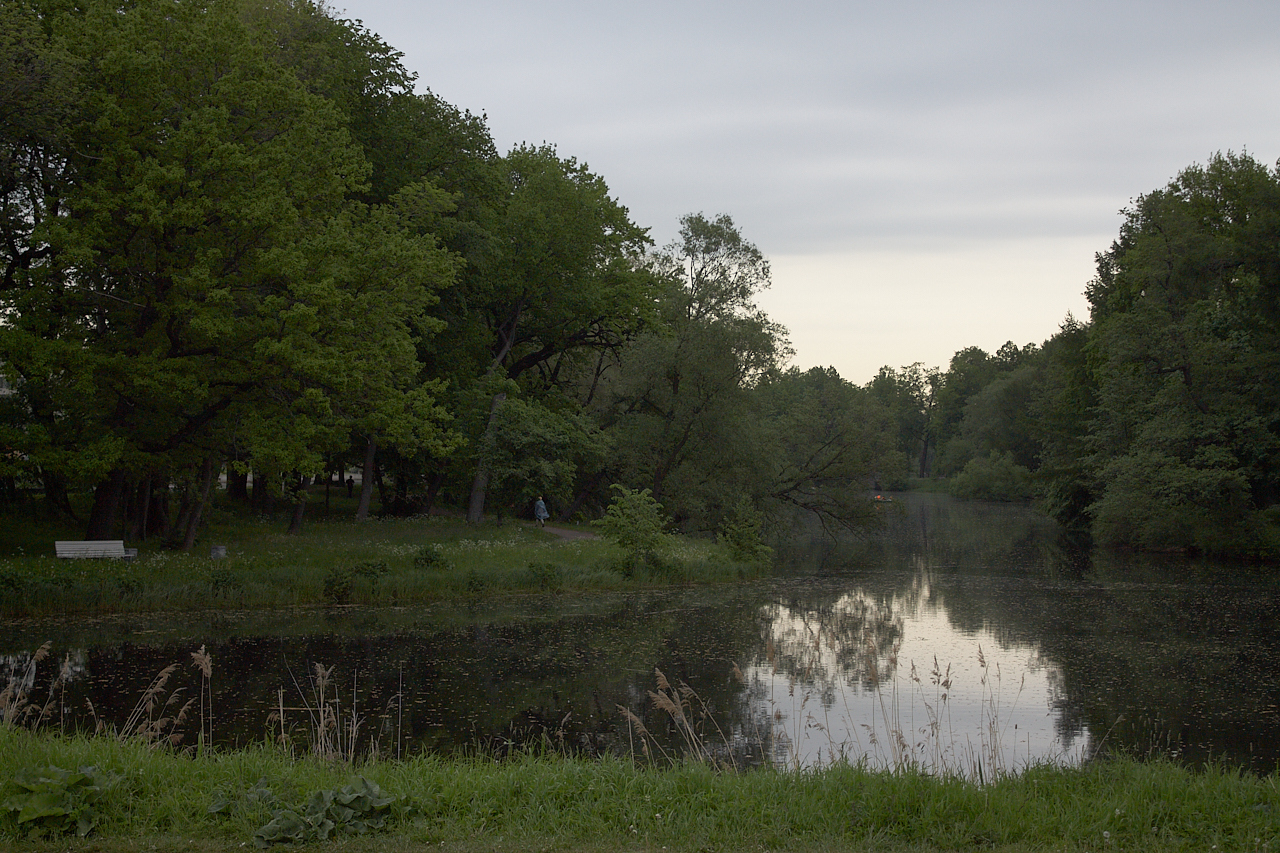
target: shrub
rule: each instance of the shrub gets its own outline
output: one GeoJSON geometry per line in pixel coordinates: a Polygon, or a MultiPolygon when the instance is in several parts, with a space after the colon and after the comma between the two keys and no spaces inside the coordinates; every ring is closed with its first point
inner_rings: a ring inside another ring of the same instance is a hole
{"type": "Polygon", "coordinates": [[[325,603],[331,605],[344,605],[350,602],[354,581],[351,570],[346,568],[333,567],[326,574],[323,580],[323,588],[322,593],[325,603]]]}
{"type": "Polygon", "coordinates": [[[617,492],[603,518],[592,522],[624,549],[634,565],[649,561],[662,541],[667,521],[660,505],[652,496],[651,489],[637,491],[615,484],[611,488],[617,492]]]}
{"type": "Polygon", "coordinates": [[[443,571],[450,569],[451,565],[437,546],[423,546],[414,554],[413,563],[415,569],[422,571],[430,570],[443,571]]]}
{"type": "Polygon", "coordinates": [[[528,570],[529,585],[542,590],[551,591],[557,591],[561,588],[563,580],[563,572],[558,565],[548,562],[529,562],[528,570]]]}
{"type": "Polygon", "coordinates": [[[1032,476],[1029,470],[1013,461],[1011,454],[993,453],[985,457],[977,457],[968,462],[961,473],[952,478],[948,489],[955,498],[1000,501],[1015,501],[1033,498],[1032,476]]]}
{"type": "Polygon", "coordinates": [[[773,550],[761,541],[761,533],[763,525],[763,517],[752,505],[748,499],[742,496],[732,508],[721,527],[720,536],[728,547],[733,558],[740,562],[755,564],[766,564],[772,559],[773,550]]]}

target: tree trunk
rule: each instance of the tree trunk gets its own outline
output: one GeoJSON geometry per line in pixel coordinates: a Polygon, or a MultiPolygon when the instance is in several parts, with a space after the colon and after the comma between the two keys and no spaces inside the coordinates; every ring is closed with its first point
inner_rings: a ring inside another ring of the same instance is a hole
{"type": "Polygon", "coordinates": [[[295,475],[294,505],[290,523],[287,534],[296,536],[302,532],[302,524],[306,505],[305,494],[305,487],[306,479],[300,475],[295,475]]]}
{"type": "Polygon", "coordinates": [[[241,472],[233,462],[241,460],[234,460],[228,463],[227,488],[227,495],[230,500],[248,502],[249,498],[248,487],[248,468],[241,472]]]}
{"type": "Polygon", "coordinates": [[[480,443],[480,450],[468,507],[466,523],[478,523],[483,518],[487,489],[491,473],[491,452],[496,441],[497,421],[498,413],[506,398],[506,392],[501,392],[494,396],[491,403],[491,413],[483,436],[480,443]]]}
{"type": "Polygon", "coordinates": [[[169,532],[169,490],[167,480],[163,489],[151,491],[151,507],[148,512],[149,524],[148,535],[154,534],[163,539],[167,537],[169,532]]]}
{"type": "Polygon", "coordinates": [[[121,501],[125,486],[125,471],[116,468],[95,488],[94,503],[85,536],[85,540],[107,540],[113,538],[121,501]]]}
{"type": "Polygon", "coordinates": [[[135,492],[134,505],[134,516],[131,528],[131,539],[145,541],[147,537],[150,518],[151,500],[151,488],[152,478],[148,476],[143,478],[135,492]]]}
{"type": "Polygon", "coordinates": [[[357,521],[367,520],[374,486],[374,467],[376,463],[376,454],[377,442],[375,436],[370,435],[368,440],[362,473],[361,490],[358,506],[355,517],[357,521]]]}
{"type": "Polygon", "coordinates": [[[67,491],[67,482],[65,477],[42,469],[41,476],[45,497],[44,504],[45,512],[50,516],[56,518],[60,516],[79,522],[79,519],[70,503],[67,491]]]}
{"type": "Polygon", "coordinates": [[[206,456],[202,464],[202,477],[201,490],[189,516],[182,546],[183,552],[189,552],[193,549],[205,506],[212,486],[215,468],[212,457],[206,456]]]}
{"type": "Polygon", "coordinates": [[[437,496],[445,480],[445,474],[443,470],[439,470],[430,478],[427,490],[419,509],[419,514],[423,516],[429,516],[437,496]]]}

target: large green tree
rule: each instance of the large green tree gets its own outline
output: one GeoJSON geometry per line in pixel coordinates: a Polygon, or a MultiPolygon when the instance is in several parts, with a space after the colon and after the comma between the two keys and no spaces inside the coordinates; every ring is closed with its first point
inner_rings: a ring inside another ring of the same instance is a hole
{"type": "Polygon", "coordinates": [[[1127,212],[1118,241],[1098,259],[1098,275],[1086,292],[1091,305],[1090,356],[1097,397],[1089,461],[1095,499],[1089,509],[1099,541],[1150,548],[1197,548],[1211,551],[1276,552],[1280,467],[1280,169],[1270,169],[1244,154],[1214,156],[1206,165],[1189,167],[1163,189],[1144,195],[1127,212]]]}
{"type": "Polygon", "coordinates": [[[434,243],[407,227],[408,201],[380,211],[352,201],[366,185],[369,168],[333,103],[306,90],[292,70],[278,62],[268,37],[248,24],[247,5],[231,0],[198,3],[146,0],[125,7],[91,0],[74,8],[51,2],[42,12],[51,44],[64,45],[77,64],[78,112],[65,126],[68,180],[59,185],[58,216],[42,220],[6,254],[6,268],[16,270],[3,293],[7,322],[0,332],[0,353],[29,408],[30,419],[13,439],[16,446],[69,478],[99,482],[87,537],[110,536],[126,484],[153,474],[163,477],[204,460],[205,483],[231,441],[242,441],[279,471],[315,469],[338,424],[333,413],[346,402],[430,412],[429,400],[404,400],[407,387],[391,374],[411,366],[411,325],[452,271],[434,243]],[[39,264],[20,261],[35,250],[44,254],[39,264]]]}
{"type": "Polygon", "coordinates": [[[468,521],[481,520],[497,454],[506,453],[498,444],[502,408],[509,394],[524,394],[534,401],[557,389],[564,360],[577,352],[615,348],[647,323],[654,304],[653,277],[639,266],[640,255],[649,242],[646,231],[632,223],[626,209],[611,197],[605,182],[577,160],[560,158],[552,147],[518,146],[504,160],[508,194],[492,224],[491,251],[482,277],[470,279],[470,311],[458,319],[469,327],[472,340],[484,350],[483,372],[473,380],[486,405],[479,409],[472,457],[474,469],[468,504],[468,521]]]}
{"type": "Polygon", "coordinates": [[[729,215],[708,218],[698,213],[682,218],[680,238],[653,258],[654,271],[667,283],[661,326],[641,337],[623,353],[612,387],[611,413],[605,416],[617,438],[617,472],[623,481],[648,489],[679,519],[695,518],[704,524],[762,481],[759,472],[761,434],[752,389],[779,369],[790,353],[784,330],[755,305],[755,295],[770,284],[769,264],[760,251],[742,237],[729,215]]]}

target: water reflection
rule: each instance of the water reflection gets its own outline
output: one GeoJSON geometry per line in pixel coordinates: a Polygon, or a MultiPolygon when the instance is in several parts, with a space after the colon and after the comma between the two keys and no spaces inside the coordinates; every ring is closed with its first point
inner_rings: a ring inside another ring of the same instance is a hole
{"type": "Polygon", "coordinates": [[[973,776],[1040,763],[1078,763],[1089,737],[1084,726],[1061,727],[1060,668],[1044,660],[1034,646],[1004,642],[992,630],[958,630],[951,622],[924,572],[898,592],[871,595],[863,586],[847,592],[838,587],[810,602],[793,601],[768,606],[769,634],[749,669],[750,703],[769,708],[774,730],[774,762],[790,766],[813,766],[837,760],[867,760],[882,766],[909,765],[973,776]]]}
{"type": "Polygon", "coordinates": [[[122,725],[155,673],[178,662],[168,689],[196,697],[204,685],[189,655],[205,644],[213,657],[211,728],[216,741],[230,746],[285,737],[305,747],[316,711],[315,664],[334,667],[328,695],[342,714],[359,719],[362,746],[390,755],[427,750],[503,749],[532,739],[586,754],[639,751],[641,725],[660,750],[682,751],[689,733],[653,702],[659,669],[689,705],[691,722],[724,761],[807,765],[839,758],[914,762],[968,773],[1043,761],[1074,762],[1100,751],[1156,752],[1194,762],[1216,757],[1268,772],[1280,759],[1280,584],[1241,568],[1180,559],[1149,560],[1080,551],[1044,519],[1018,508],[953,502],[928,495],[901,499],[883,536],[850,541],[797,540],[787,554],[789,573],[768,582],[629,595],[553,596],[419,608],[310,610],[18,623],[0,626],[0,688],[7,677],[34,702],[44,703],[65,659],[67,675],[53,706],[67,726],[122,725]],[[32,652],[48,638],[54,653],[30,677],[32,652]]]}

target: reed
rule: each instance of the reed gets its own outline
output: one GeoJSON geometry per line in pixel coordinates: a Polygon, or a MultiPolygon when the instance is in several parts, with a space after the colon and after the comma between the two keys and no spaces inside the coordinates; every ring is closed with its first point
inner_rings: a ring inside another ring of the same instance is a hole
{"type": "MultiPolygon", "coordinates": [[[[753,744],[769,757],[773,767],[799,772],[817,768],[852,764],[889,771],[918,773],[988,784],[1041,764],[1069,766],[1081,763],[1083,756],[1062,751],[1044,758],[1021,757],[1009,747],[1012,733],[1007,715],[1015,711],[1023,689],[1021,682],[1010,700],[1004,693],[998,664],[993,668],[980,647],[978,651],[980,699],[977,718],[961,730],[953,719],[950,698],[955,685],[951,664],[944,668],[935,657],[927,676],[922,677],[913,661],[906,677],[882,677],[873,643],[868,644],[864,661],[866,680],[873,693],[869,712],[854,710],[845,684],[806,687],[790,676],[782,697],[772,691],[766,700],[767,713],[751,731],[729,731],[718,722],[698,693],[683,681],[673,687],[659,670],[655,670],[657,689],[647,691],[651,706],[667,719],[679,738],[679,750],[663,742],[632,709],[619,705],[633,759],[666,765],[689,761],[704,762],[717,769],[742,769],[742,744],[753,744]],[[842,712],[832,716],[833,695],[842,702],[842,712]],[[923,710],[924,720],[916,724],[916,708],[923,710]],[[821,708],[821,719],[812,709],[821,708]]],[[[779,664],[771,641],[767,643],[766,656],[771,675],[779,675],[779,664]]],[[[740,683],[748,680],[734,663],[731,676],[740,683]]],[[[888,653],[888,665],[897,671],[896,648],[888,653]]]]}

